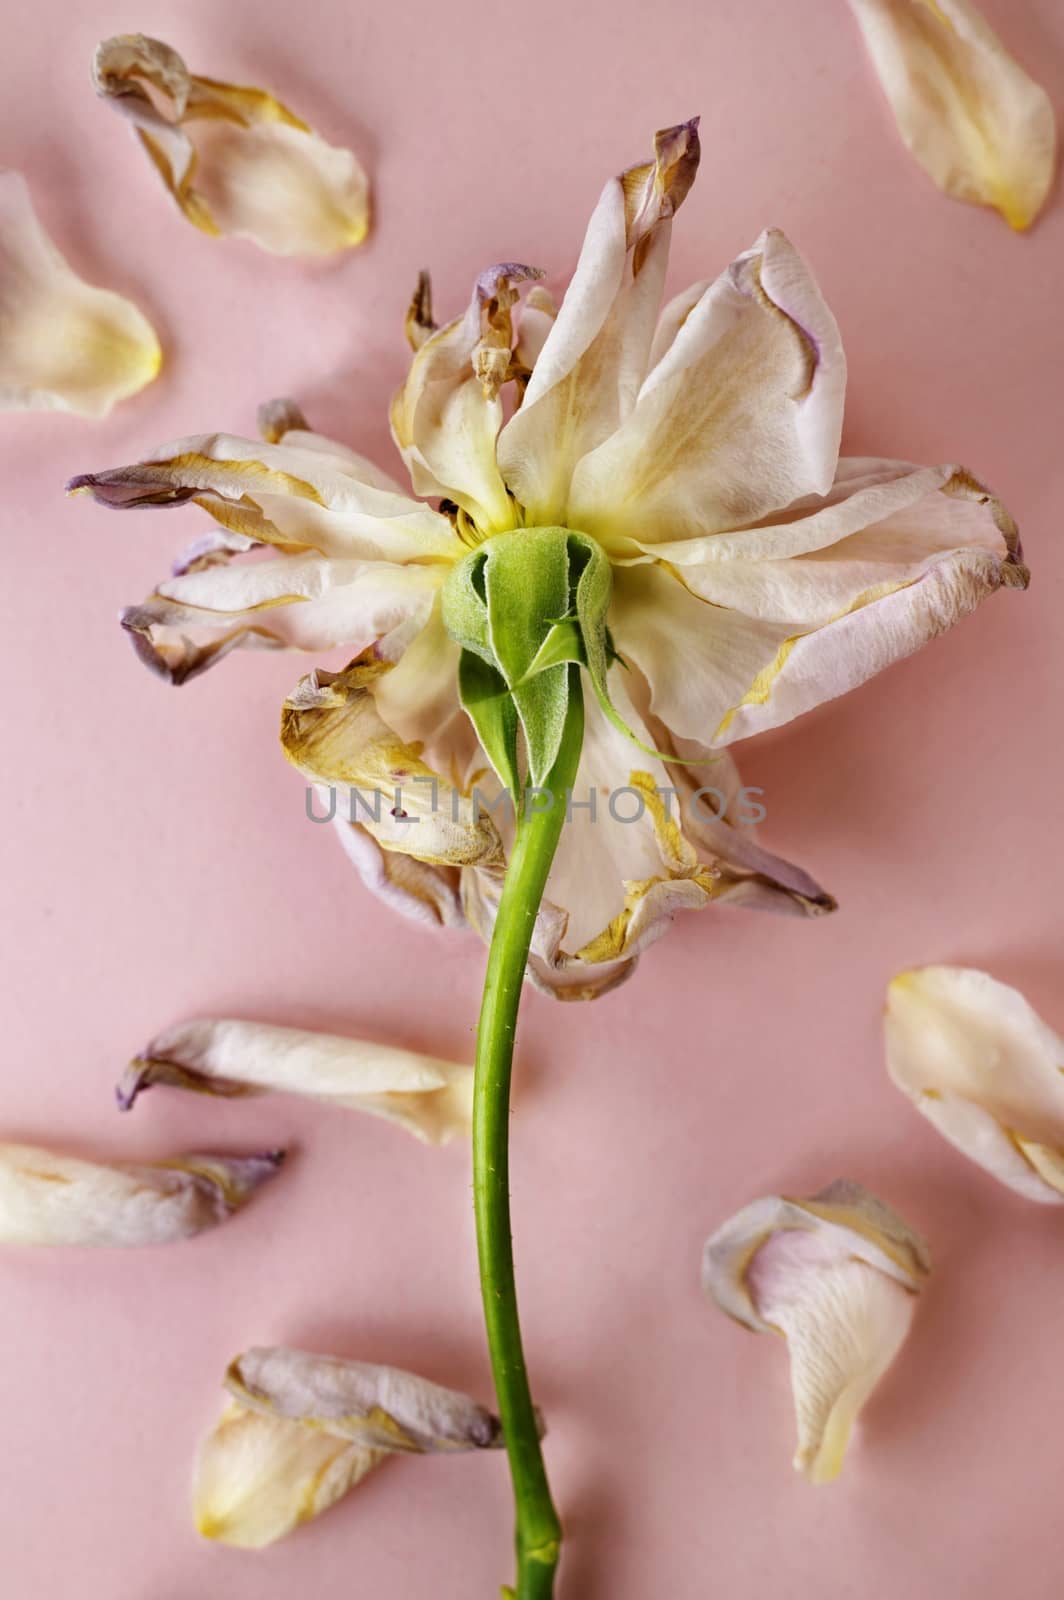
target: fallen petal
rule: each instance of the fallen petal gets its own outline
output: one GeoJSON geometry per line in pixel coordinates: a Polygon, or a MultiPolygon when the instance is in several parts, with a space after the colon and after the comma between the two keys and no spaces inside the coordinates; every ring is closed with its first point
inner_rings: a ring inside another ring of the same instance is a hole
{"type": "Polygon", "coordinates": [[[239,1548],[258,1549],[275,1542],[342,1499],[384,1458],[384,1453],[311,1427],[249,1409],[232,1401],[200,1448],[195,1471],[193,1505],[197,1530],[206,1538],[239,1548]]]}
{"type": "Polygon", "coordinates": [[[915,1307],[916,1297],[931,1268],[925,1242],[892,1209],[855,1183],[839,1179],[806,1201],[773,1196],[752,1202],[707,1240],[703,1261],[703,1288],[727,1314],[757,1332],[782,1332],[787,1341],[799,1436],[794,1466],[816,1484],[832,1480],[841,1469],[854,1419],[904,1341],[915,1307]]]}
{"type": "Polygon", "coordinates": [[[238,1097],[270,1091],[296,1093],[326,1104],[363,1111],[395,1121],[426,1143],[444,1143],[471,1130],[473,1069],[393,1047],[339,1036],[236,1020],[194,1019],[162,1032],[131,1062],[116,1092],[121,1109],[130,1110],[141,1092],[160,1083],[219,1097],[238,1097]]]}
{"type": "Polygon", "coordinates": [[[133,304],[116,293],[88,285],[75,274],[40,226],[24,180],[16,171],[0,172],[0,352],[0,410],[63,410],[95,417],[105,416],[116,402],[139,391],[157,376],[163,359],[153,327],[133,304]]]}
{"type": "Polygon", "coordinates": [[[0,1144],[0,1244],[122,1247],[166,1243],[193,1236],[222,1223],[247,1203],[260,1186],[276,1175],[284,1158],[281,1151],[246,1157],[192,1154],[156,1162],[100,1164],[60,1155],[36,1147],[0,1144]]]}
{"type": "Polygon", "coordinates": [[[99,96],[132,121],[139,141],[185,216],[205,233],[247,237],[271,253],[328,255],[359,245],[367,234],[370,219],[369,182],[353,152],[330,146],[288,108],[265,91],[192,75],[177,52],[163,42],[141,35],[121,35],[100,43],[93,62],[93,83],[99,96]]]}
{"type": "Polygon", "coordinates": [[[444,1453],[502,1446],[499,1419],[468,1397],[401,1370],[276,1347],[251,1349],[233,1361],[224,1380],[232,1399],[201,1448],[196,1468],[194,1510],[198,1529],[205,1537],[239,1547],[261,1549],[336,1503],[390,1453],[444,1453]]]}
{"type": "Polygon", "coordinates": [[[888,1070],[895,1084],[952,1144],[1006,1185],[1033,1200],[1051,1204],[1064,1203],[1064,1040],[1038,1016],[1021,992],[976,969],[934,965],[900,974],[888,987],[884,1027],[888,1070]]]}
{"type": "Polygon", "coordinates": [[[242,1354],[231,1364],[225,1382],[237,1403],[257,1412],[294,1421],[377,1450],[410,1453],[441,1453],[503,1446],[499,1418],[467,1396],[396,1368],[324,1356],[282,1347],[259,1347],[242,1354]]]}
{"type": "Polygon", "coordinates": [[[1047,94],[1008,53],[1001,41],[969,0],[850,0],[876,71],[907,147],[941,189],[961,201],[994,206],[1015,230],[1027,229],[1045,203],[1054,174],[1056,137],[1054,112],[1047,94]]]}

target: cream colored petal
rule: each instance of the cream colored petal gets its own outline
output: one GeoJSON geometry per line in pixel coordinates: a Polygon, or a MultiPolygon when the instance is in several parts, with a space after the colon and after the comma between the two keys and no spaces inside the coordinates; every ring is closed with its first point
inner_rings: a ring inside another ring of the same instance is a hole
{"type": "Polygon", "coordinates": [[[1038,1016],[1021,992],[976,969],[932,966],[900,974],[888,987],[885,1020],[887,1063],[891,1078],[949,1141],[1005,1184],[1033,1200],[1059,1205],[1064,1199],[1064,1040],[1038,1016]]]}
{"type": "Polygon", "coordinates": [[[341,443],[319,434],[312,429],[298,402],[290,397],[278,397],[260,404],[257,411],[257,426],[260,437],[268,444],[284,444],[291,448],[315,452],[325,457],[328,465],[337,472],[365,485],[382,490],[406,500],[409,508],[414,509],[400,484],[370,460],[341,443]]]}
{"type": "Polygon", "coordinates": [[[697,119],[657,134],[654,160],[626,171],[607,184],[589,224],[578,264],[557,316],[536,359],[521,408],[503,429],[498,441],[498,459],[507,485],[524,507],[527,524],[583,526],[569,507],[570,482],[578,460],[610,436],[631,412],[646,372],[664,284],[672,218],[693,183],[699,160],[697,119]]]}
{"type": "Polygon", "coordinates": [[[377,1450],[422,1454],[446,1453],[503,1446],[499,1418],[469,1397],[399,1369],[320,1355],[283,1347],[259,1348],[246,1351],[230,1365],[225,1384],[239,1404],[266,1415],[285,1418],[377,1450]]]}
{"type": "Polygon", "coordinates": [[[839,330],[808,268],[781,232],[771,229],[733,263],[689,311],[665,353],[644,382],[633,409],[614,434],[581,460],[574,471],[568,506],[570,524],[592,534],[612,552],[626,554],[633,539],[645,544],[724,532],[759,519],[806,494],[824,494],[831,488],[838,456],[846,373],[839,330]]]}
{"type": "Polygon", "coordinates": [[[398,491],[391,480],[343,446],[294,430],[280,445],[223,434],[188,437],[163,446],[140,463],[76,476],[68,485],[69,492],[90,494],[96,501],[114,509],[170,507],[194,501],[226,528],[288,550],[308,548],[342,559],[382,560],[400,563],[450,561],[463,550],[447,518],[398,491]]]}
{"type": "Polygon", "coordinates": [[[219,662],[234,648],[282,648],[318,652],[344,645],[354,651],[373,650],[382,663],[399,655],[428,619],[443,573],[442,567],[335,561],[311,554],[230,566],[213,559],[166,581],[140,605],[123,611],[121,621],[145,665],[172,684],[183,684],[219,662]]]}
{"type": "Polygon", "coordinates": [[[833,1256],[813,1234],[784,1235],[769,1240],[755,1256],[747,1275],[763,1316],[786,1336],[799,1435],[794,1466],[814,1483],[830,1482],[840,1472],[855,1419],[907,1336],[916,1304],[915,1297],[890,1279],[859,1262],[833,1256]]]}
{"type": "Polygon", "coordinates": [[[942,190],[962,201],[993,206],[1017,231],[1027,228],[1043,207],[1053,180],[1056,142],[1055,116],[1048,96],[1009,53],[982,15],[966,0],[850,0],[876,71],[908,149],[942,190]]]}
{"type": "MultiPolygon", "coordinates": [[[[390,419],[393,436],[409,471],[416,494],[445,497],[474,521],[483,535],[515,527],[515,511],[496,462],[496,440],[503,414],[499,388],[512,376],[512,315],[517,303],[518,286],[541,276],[539,269],[510,262],[489,267],[478,279],[466,314],[420,340],[405,382],[392,401],[390,419]]],[[[427,288],[420,280],[413,306],[423,308],[427,288]]]]}
{"type": "Polygon", "coordinates": [[[649,541],[633,538],[633,554],[619,559],[636,564],[652,558],[685,568],[714,564],[780,562],[827,549],[894,516],[928,505],[937,491],[949,492],[975,482],[965,468],[954,465],[927,467],[890,459],[840,456],[833,482],[826,493],[801,497],[783,509],[736,530],[679,540],[649,541]]]}
{"type": "Polygon", "coordinates": [[[270,1416],[231,1401],[200,1449],[195,1469],[193,1507],[197,1530],[206,1538],[239,1548],[260,1549],[280,1539],[338,1502],[382,1460],[386,1453],[283,1418],[270,1416]]]}
{"type": "Polygon", "coordinates": [[[854,609],[811,632],[785,640],[720,725],[715,739],[727,743],[785,723],[807,710],[851,690],[948,629],[1004,584],[1015,569],[996,557],[980,552],[964,551],[932,565],[925,574],[906,585],[863,594],[854,609]]]}
{"type": "Polygon", "coordinates": [[[473,1068],[389,1046],[351,1038],[237,1020],[206,1018],[185,1022],[160,1033],[130,1064],[117,1091],[120,1108],[129,1109],[142,1091],[159,1083],[230,1098],[270,1091],[299,1094],[322,1103],[371,1113],[395,1121],[427,1143],[444,1143],[471,1130],[473,1068]]]}
{"type": "Polygon", "coordinates": [[[514,362],[521,370],[526,382],[541,354],[544,344],[556,321],[558,309],[550,292],[537,283],[528,293],[520,311],[517,340],[514,349],[514,362]]]}
{"type": "Polygon", "coordinates": [[[858,685],[952,625],[1000,586],[1025,587],[1028,578],[1013,521],[995,496],[961,467],[912,468],[900,463],[846,462],[827,503],[805,506],[791,518],[718,538],[691,541],[701,559],[677,559],[694,552],[680,544],[667,544],[660,567],[637,565],[618,571],[611,617],[619,650],[643,671],[651,684],[653,712],[675,733],[712,746],[776,726],[858,685]],[[706,730],[727,701],[712,733],[706,730]]]}
{"type": "Polygon", "coordinates": [[[303,650],[325,650],[344,643],[357,652],[401,632],[404,644],[426,623],[443,577],[442,567],[330,559],[310,552],[269,560],[217,563],[164,580],[150,598],[160,609],[160,621],[226,628],[248,622],[260,622],[284,644],[303,650]]]}
{"type": "Polygon", "coordinates": [[[281,742],[286,757],[313,783],[338,788],[351,820],[356,820],[385,848],[444,866],[491,864],[502,858],[499,837],[490,814],[479,815],[474,800],[423,762],[418,747],[403,743],[378,712],[371,689],[387,667],[378,660],[354,661],[342,674],[316,672],[303,679],[283,707],[281,742]]]}
{"type": "Polygon", "coordinates": [[[614,642],[623,659],[640,670],[650,685],[652,710],[674,735],[710,745],[731,707],[740,701],[792,631],[788,624],[754,618],[739,611],[711,604],[685,586],[686,569],[654,564],[615,569],[609,619],[614,642]]]}
{"type": "Polygon", "coordinates": [[[772,1197],[753,1202],[724,1224],[705,1246],[702,1286],[721,1308],[754,1331],[782,1333],[787,1340],[798,1431],[795,1467],[816,1484],[832,1480],[840,1471],[855,1417],[903,1344],[914,1312],[916,1297],[930,1269],[926,1244],[894,1211],[858,1185],[841,1179],[804,1202],[772,1197]]]}
{"type": "Polygon", "coordinates": [[[249,238],[271,253],[329,255],[362,243],[370,223],[369,182],[352,151],[331,146],[275,98],[260,89],[237,86],[189,74],[182,59],[170,46],[142,35],[123,35],[100,43],[92,65],[96,93],[132,121],[141,144],[186,217],[204,232],[249,238]]]}
{"type": "Polygon", "coordinates": [[[372,691],[379,714],[407,742],[424,742],[430,761],[450,772],[457,765],[465,771],[476,744],[476,735],[461,703],[458,686],[460,650],[443,625],[438,595],[424,626],[410,642],[392,668],[372,682],[372,691]]]}
{"type": "Polygon", "coordinates": [[[247,1157],[190,1154],[153,1162],[94,1163],[26,1145],[0,1144],[0,1244],[122,1247],[167,1243],[193,1236],[229,1219],[281,1166],[283,1151],[247,1157]]]}
{"type": "Polygon", "coordinates": [[[707,279],[695,283],[666,303],[659,316],[649,357],[648,369],[652,371],[670,348],[677,334],[711,285],[707,279]]]}
{"type": "Polygon", "coordinates": [[[104,417],[115,403],[137,392],[157,376],[163,359],[154,330],[140,311],[121,295],[89,285],[75,274],[38,223],[24,179],[14,171],[0,172],[0,410],[55,410],[104,417]]]}

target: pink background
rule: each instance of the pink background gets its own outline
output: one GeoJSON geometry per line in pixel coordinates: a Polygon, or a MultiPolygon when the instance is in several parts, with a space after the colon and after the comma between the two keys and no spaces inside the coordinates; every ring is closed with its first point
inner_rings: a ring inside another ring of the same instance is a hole
{"type": "MultiPolygon", "coordinates": [[[[137,666],[113,619],[120,604],[140,599],[203,520],[197,513],[117,518],[60,492],[72,472],[120,463],[174,434],[220,428],[249,433],[262,398],[295,393],[317,425],[391,464],[385,405],[405,366],[400,324],[417,267],[432,265],[441,310],[456,311],[478,269],[498,259],[532,260],[564,278],[604,178],[644,154],[654,128],[702,112],[704,166],[675,234],[672,286],[717,270],[771,222],[783,226],[811,261],[842,326],[851,365],[848,449],[969,465],[992,481],[1019,519],[1036,579],[859,693],[739,752],[745,780],[766,787],[765,842],[811,869],[843,903],[820,925],[726,911],[682,920],[625,989],[583,1009],[526,999],[513,1164],[519,1271],[537,1398],[550,1417],[549,1462],[569,1533],[561,1600],[780,1594],[790,1600],[1059,1594],[1064,1408],[1060,1369],[1064,1213],[1013,1198],[941,1144],[886,1081],[878,1025],[883,984],[899,967],[936,960],[989,965],[1064,1026],[1060,927],[1059,528],[1064,485],[1060,408],[1064,211],[1058,198],[1030,238],[940,197],[901,149],[843,1],[719,0],[712,6],[547,0],[532,8],[216,0],[124,7],[73,0],[7,0],[0,155],[27,174],[45,226],[85,275],[131,294],[156,322],[167,349],[164,377],[105,423],[15,415],[2,418],[7,795],[3,834],[4,1135],[115,1155],[292,1144],[292,1167],[247,1214],[201,1242],[142,1254],[8,1253],[2,1259],[0,1548],[10,1592],[40,1600],[280,1600],[288,1595],[487,1598],[510,1573],[508,1488],[501,1458],[396,1461],[323,1519],[259,1557],[201,1543],[187,1513],[189,1464],[216,1412],[225,1362],[249,1342],[287,1341],[412,1367],[487,1398],[465,1150],[429,1151],[381,1123],[280,1099],[225,1106],[160,1092],[122,1121],[110,1093],[125,1059],[163,1024],[205,1011],[360,1032],[469,1057],[484,954],[472,936],[431,934],[380,910],[327,834],[302,821],[303,788],[274,745],[279,701],[303,667],[296,658],[246,656],[175,695],[137,666]],[[905,1352],[872,1401],[840,1483],[814,1491],[790,1471],[793,1426],[783,1348],[744,1334],[699,1297],[702,1238],[737,1206],[764,1191],[806,1192],[843,1172],[877,1189],[929,1233],[937,1268],[905,1352]],[[98,38],[135,27],[166,37],[202,72],[269,86],[370,165],[379,201],[370,246],[322,268],[201,237],[176,215],[122,123],[92,100],[87,65],[98,38]]],[[[1064,89],[1064,17],[1053,0],[983,5],[1060,103],[1064,89]]]]}

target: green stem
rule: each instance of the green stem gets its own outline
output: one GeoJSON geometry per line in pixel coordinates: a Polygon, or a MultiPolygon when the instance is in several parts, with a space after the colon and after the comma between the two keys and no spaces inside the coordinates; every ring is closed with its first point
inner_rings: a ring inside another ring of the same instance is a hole
{"type": "Polygon", "coordinates": [[[583,703],[578,667],[572,666],[564,735],[558,758],[543,790],[519,817],[490,948],[478,1031],[473,1119],[474,1197],[483,1306],[497,1400],[508,1455],[515,1499],[517,1571],[515,1600],[551,1600],[563,1531],[550,1494],[522,1346],[516,1294],[510,1216],[508,1145],[512,1059],[517,1015],[533,929],[566,814],[566,801],[576,776],[583,735],[583,703]],[[545,810],[547,791],[554,800],[545,810]]]}

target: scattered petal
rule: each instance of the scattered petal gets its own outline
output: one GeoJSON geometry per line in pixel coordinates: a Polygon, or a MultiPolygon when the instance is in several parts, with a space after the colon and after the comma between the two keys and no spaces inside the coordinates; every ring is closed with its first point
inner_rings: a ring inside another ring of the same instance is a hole
{"type": "Polygon", "coordinates": [[[502,1447],[499,1419],[468,1397],[397,1369],[280,1348],[257,1348],[238,1357],[229,1368],[225,1384],[233,1398],[201,1449],[193,1498],[197,1525],[203,1536],[240,1547],[259,1548],[273,1542],[338,1501],[390,1453],[430,1454],[502,1447]]]}
{"type": "Polygon", "coordinates": [[[26,183],[17,172],[0,173],[0,410],[63,410],[94,417],[104,417],[117,402],[139,391],[158,375],[163,357],[152,326],[132,303],[115,293],[88,285],[75,274],[43,230],[34,211],[26,183]]]}
{"type": "Polygon", "coordinates": [[[192,1504],[196,1525],[202,1537],[238,1548],[260,1549],[276,1541],[338,1502],[383,1460],[386,1453],[286,1419],[252,1411],[232,1401],[200,1448],[196,1466],[192,1504]]]}
{"type": "Polygon", "coordinates": [[[185,216],[204,232],[249,238],[271,253],[328,255],[359,245],[367,234],[370,218],[369,187],[365,172],[351,151],[330,146],[290,110],[265,91],[191,75],[181,57],[169,45],[143,35],[121,35],[100,43],[92,65],[95,92],[132,122],[139,141],[185,216]]]}
{"type": "Polygon", "coordinates": [[[878,77],[892,107],[903,141],[941,190],[964,202],[994,206],[1015,230],[1026,229],[1042,209],[1053,181],[1057,129],[1050,97],[1009,54],[995,33],[969,0],[850,0],[878,77]]]}
{"type": "Polygon", "coordinates": [[[283,1151],[245,1157],[192,1154],[155,1162],[101,1164],[59,1155],[37,1147],[0,1144],[0,1244],[122,1247],[166,1243],[193,1236],[227,1220],[248,1201],[262,1184],[276,1175],[282,1163],[283,1151]]]}
{"type": "Polygon", "coordinates": [[[473,1068],[384,1045],[332,1035],[237,1020],[194,1019],[160,1033],[130,1064],[117,1091],[120,1108],[128,1111],[142,1091],[160,1083],[214,1096],[236,1097],[270,1091],[296,1093],[327,1104],[368,1112],[395,1121],[427,1143],[444,1143],[471,1130],[473,1068]]]}
{"type": "Polygon", "coordinates": [[[380,1450],[407,1453],[442,1453],[483,1448],[501,1448],[502,1438],[498,1417],[468,1397],[396,1368],[323,1356],[286,1348],[254,1348],[237,1358],[230,1367],[225,1384],[235,1399],[250,1409],[296,1421],[380,1450]]]}
{"type": "Polygon", "coordinates": [[[887,1064],[891,1078],[949,1142],[1009,1187],[1035,1201],[1052,1204],[1064,1203],[1064,1040],[1042,1020],[1019,991],[976,969],[931,965],[900,974],[888,985],[885,1021],[887,1064]]]}
{"type": "Polygon", "coordinates": [[[806,1201],[773,1196],[753,1202],[730,1219],[707,1241],[703,1262],[703,1288],[728,1315],[757,1332],[781,1332],[787,1339],[798,1431],[795,1467],[816,1484],[832,1480],[841,1469],[854,1419],[904,1342],[915,1308],[916,1298],[931,1268],[925,1242],[892,1209],[855,1183],[839,1179],[806,1201]]]}

